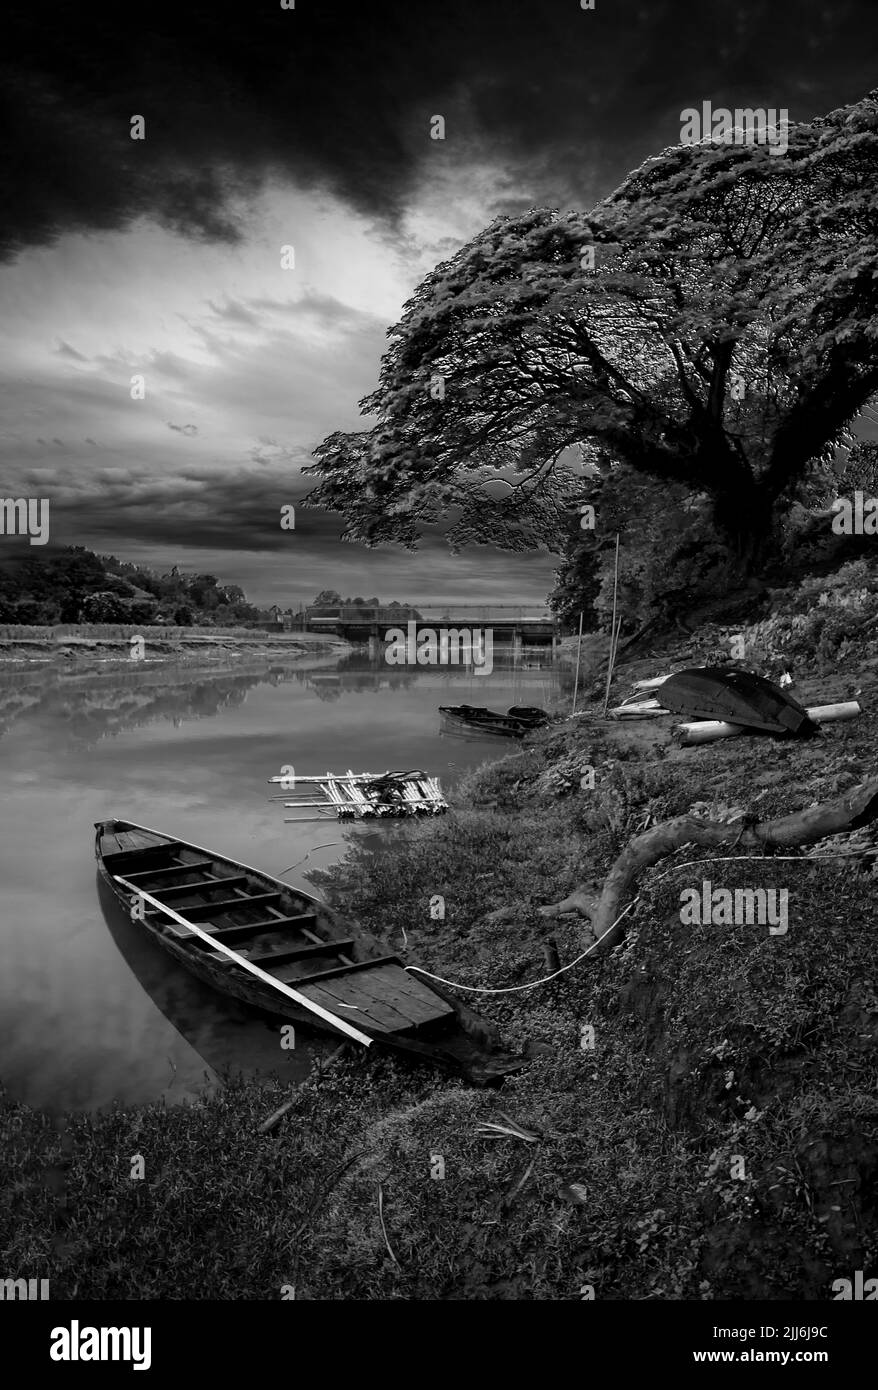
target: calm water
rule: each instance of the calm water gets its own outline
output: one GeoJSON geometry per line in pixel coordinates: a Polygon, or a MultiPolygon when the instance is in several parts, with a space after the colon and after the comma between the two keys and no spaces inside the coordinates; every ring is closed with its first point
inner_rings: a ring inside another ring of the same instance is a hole
{"type": "Polygon", "coordinates": [[[374,825],[350,829],[330,820],[291,826],[267,779],[289,762],[299,774],[419,767],[441,778],[447,793],[466,769],[516,748],[509,740],[456,738],[441,733],[437,705],[464,702],[503,708],[515,703],[544,705],[559,695],[559,673],[546,658],[526,656],[516,667],[502,667],[495,651],[495,670],[486,678],[447,668],[400,669],[361,655],[315,666],[197,673],[180,668],[110,670],[94,677],[40,672],[0,675],[0,1078],[14,1098],[49,1109],[91,1109],[112,1103],[177,1102],[209,1088],[226,1069],[296,1078],[307,1073],[313,1053],[336,1044],[297,1036],[297,1052],[280,1050],[277,1027],[203,986],[165,956],[116,906],[98,895],[93,849],[93,822],[114,815],[196,842],[308,888],[308,873],[343,856],[346,836],[394,833],[374,825]]]}

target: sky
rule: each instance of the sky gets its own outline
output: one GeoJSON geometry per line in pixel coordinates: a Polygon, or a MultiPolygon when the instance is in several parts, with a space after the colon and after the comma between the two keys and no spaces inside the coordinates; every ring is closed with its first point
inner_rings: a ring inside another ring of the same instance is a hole
{"type": "Polygon", "coordinates": [[[650,155],[679,142],[681,110],[702,104],[788,108],[790,120],[803,120],[856,100],[875,86],[874,54],[878,15],[872,0],[673,3],[597,0],[592,11],[573,0],[297,0],[286,10],[275,0],[102,6],[10,1],[0,65],[0,382],[0,496],[50,498],[52,544],[78,544],[156,569],[215,573],[261,606],[306,603],[323,589],[403,601],[523,602],[544,599],[558,558],[545,551],[520,556],[480,545],[453,556],[436,528],[414,553],[390,545],[369,549],[340,542],[344,518],[303,506],[311,451],[328,433],[367,427],[357,402],[375,387],[386,333],[423,277],[497,216],[534,207],[591,207],[650,155]],[[280,529],[281,507],[295,505],[295,531],[280,529]],[[431,117],[444,116],[445,140],[430,139],[431,117]],[[129,138],[135,115],[145,118],[145,140],[129,138]],[[145,398],[131,399],[131,380],[143,376],[145,398]],[[282,268],[282,247],[293,247],[292,268],[282,268]]]}

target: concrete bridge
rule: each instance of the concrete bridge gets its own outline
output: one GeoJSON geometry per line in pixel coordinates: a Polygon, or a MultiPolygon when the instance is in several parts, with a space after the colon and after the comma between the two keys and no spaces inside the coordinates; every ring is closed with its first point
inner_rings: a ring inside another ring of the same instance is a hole
{"type": "Polygon", "coordinates": [[[425,630],[474,629],[491,632],[494,644],[507,644],[513,647],[528,645],[555,645],[560,639],[560,622],[546,604],[470,604],[453,602],[449,604],[426,604],[399,607],[350,605],[307,611],[305,622],[306,630],[330,631],[351,641],[383,640],[386,632],[394,628],[407,632],[407,624],[414,621],[416,633],[425,630]]]}

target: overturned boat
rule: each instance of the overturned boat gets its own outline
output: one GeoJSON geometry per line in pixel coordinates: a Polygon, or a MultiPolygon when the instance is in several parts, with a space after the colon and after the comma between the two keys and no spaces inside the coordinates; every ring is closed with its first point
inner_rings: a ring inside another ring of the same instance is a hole
{"type": "Polygon", "coordinates": [[[787,737],[808,737],[817,731],[817,725],[799,703],[773,682],[752,672],[736,668],[705,667],[683,670],[669,677],[653,690],[660,705],[670,712],[708,720],[719,720],[734,725],[787,737]]]}

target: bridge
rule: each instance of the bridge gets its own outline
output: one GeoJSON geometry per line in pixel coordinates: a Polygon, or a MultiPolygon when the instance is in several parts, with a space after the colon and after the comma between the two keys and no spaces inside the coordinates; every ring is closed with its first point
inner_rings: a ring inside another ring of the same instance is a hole
{"type": "Polygon", "coordinates": [[[385,606],[349,605],[306,610],[305,630],[331,632],[352,641],[382,640],[389,629],[400,628],[406,633],[408,622],[414,622],[416,632],[427,630],[474,629],[491,632],[493,643],[551,645],[560,639],[560,619],[544,604],[471,604],[454,602],[447,604],[421,604],[417,606],[385,606]]]}

